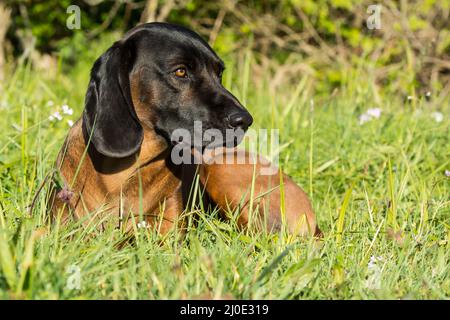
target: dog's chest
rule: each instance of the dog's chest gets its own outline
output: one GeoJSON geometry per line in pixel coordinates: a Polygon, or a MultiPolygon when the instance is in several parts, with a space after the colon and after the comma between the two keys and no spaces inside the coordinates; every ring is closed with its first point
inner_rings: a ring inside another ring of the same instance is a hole
{"type": "Polygon", "coordinates": [[[146,213],[152,213],[161,209],[167,205],[167,200],[181,196],[181,180],[171,171],[167,167],[149,166],[148,167],[138,170],[123,184],[121,194],[115,194],[116,202],[118,197],[125,199],[126,207],[129,211],[138,212],[142,211],[146,213]]]}

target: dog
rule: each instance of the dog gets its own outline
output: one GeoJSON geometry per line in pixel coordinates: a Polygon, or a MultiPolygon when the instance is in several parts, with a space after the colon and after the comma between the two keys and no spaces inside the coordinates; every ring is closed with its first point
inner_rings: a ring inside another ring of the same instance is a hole
{"type": "MultiPolygon", "coordinates": [[[[197,164],[175,164],[171,157],[172,151],[179,144],[171,138],[176,130],[182,129],[194,136],[214,128],[225,135],[227,130],[246,131],[253,121],[252,116],[232,94],[221,85],[224,63],[204,40],[194,32],[184,27],[165,23],[149,23],[137,26],[115,43],[94,63],[85,99],[85,107],[81,117],[71,128],[58,155],[56,163],[62,185],[52,196],[52,214],[65,222],[94,216],[130,230],[133,222],[140,218],[145,225],[154,227],[162,234],[185,225],[183,215],[189,205],[189,196],[196,176],[209,204],[218,208],[226,219],[230,212],[236,212],[238,228],[247,228],[253,220],[256,228],[273,232],[278,231],[285,225],[290,233],[301,236],[321,234],[308,197],[288,176],[277,170],[268,175],[257,174],[264,164],[259,160],[252,164],[239,164],[239,159],[249,159],[252,154],[234,148],[240,143],[242,136],[216,146],[209,162],[197,164]],[[234,160],[231,164],[213,160],[230,155],[234,160]],[[202,123],[202,132],[193,125],[196,121],[202,123]]],[[[207,143],[201,142],[201,151],[205,150],[207,143]]]]}

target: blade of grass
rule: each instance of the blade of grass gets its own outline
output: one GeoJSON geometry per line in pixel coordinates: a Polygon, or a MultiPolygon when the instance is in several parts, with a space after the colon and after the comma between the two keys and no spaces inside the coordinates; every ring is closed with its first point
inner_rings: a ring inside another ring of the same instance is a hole
{"type": "Polygon", "coordinates": [[[34,231],[30,236],[25,247],[25,250],[22,262],[20,266],[20,277],[19,282],[18,282],[16,291],[18,296],[21,296],[24,286],[29,270],[33,263],[34,257],[34,247],[35,239],[37,235],[36,231],[34,231]]]}
{"type": "Polygon", "coordinates": [[[387,218],[388,226],[392,228],[396,232],[398,228],[397,221],[397,203],[395,191],[394,175],[393,174],[391,162],[390,157],[388,160],[388,185],[390,200],[390,204],[388,210],[388,214],[387,218]]]}
{"type": "Polygon", "coordinates": [[[14,287],[16,283],[17,275],[15,266],[15,262],[11,253],[10,248],[8,244],[7,237],[6,233],[3,228],[0,228],[0,264],[9,287],[12,288],[14,287]]]}
{"type": "Polygon", "coordinates": [[[340,209],[337,224],[337,244],[341,243],[344,231],[344,224],[345,220],[346,212],[351,196],[353,187],[350,187],[346,192],[344,196],[343,202],[340,209]]]}

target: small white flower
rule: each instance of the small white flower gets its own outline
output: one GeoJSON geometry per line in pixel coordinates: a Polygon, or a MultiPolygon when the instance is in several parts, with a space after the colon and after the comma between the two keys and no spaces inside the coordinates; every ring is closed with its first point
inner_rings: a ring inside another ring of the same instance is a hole
{"type": "Polygon", "coordinates": [[[378,118],[376,119],[380,118],[382,110],[379,108],[372,108],[367,110],[366,114],[371,117],[378,118]]]}
{"type": "Polygon", "coordinates": [[[49,116],[49,120],[51,121],[58,120],[58,121],[62,120],[62,115],[57,111],[55,112],[51,115],[49,116]]]}
{"type": "Polygon", "coordinates": [[[364,113],[359,116],[359,124],[361,125],[365,123],[366,122],[370,121],[374,118],[378,119],[379,118],[380,118],[382,111],[380,108],[370,108],[364,113]]]}
{"type": "Polygon", "coordinates": [[[62,105],[62,110],[64,114],[72,115],[73,113],[73,109],[71,109],[67,104],[63,104],[65,105],[62,105]]]}
{"type": "Polygon", "coordinates": [[[361,125],[371,120],[371,117],[370,116],[366,114],[363,114],[359,116],[359,124],[361,125]]]}
{"type": "Polygon", "coordinates": [[[53,117],[59,121],[63,120],[62,119],[62,115],[58,112],[60,111],[56,111],[53,115],[53,117]]]}
{"type": "Polygon", "coordinates": [[[54,102],[51,100],[49,100],[46,105],[50,107],[54,105],[54,102]]]}
{"type": "Polygon", "coordinates": [[[446,177],[450,177],[450,170],[445,170],[445,175],[446,177]]]}
{"type": "Polygon", "coordinates": [[[412,96],[407,96],[407,100],[413,100],[414,97],[412,96]]]}
{"type": "Polygon", "coordinates": [[[383,262],[383,258],[381,257],[371,256],[371,257],[368,263],[368,269],[369,271],[373,271],[378,268],[377,262],[383,262]]]}
{"type": "Polygon", "coordinates": [[[440,112],[433,112],[431,115],[434,120],[439,123],[440,122],[442,122],[444,117],[442,113],[440,112]]]}
{"type": "Polygon", "coordinates": [[[67,120],[68,125],[71,127],[73,126],[74,122],[71,120],[67,120]]]}
{"type": "Polygon", "coordinates": [[[146,221],[142,221],[138,223],[137,227],[140,228],[148,228],[149,226],[146,221]]]}
{"type": "Polygon", "coordinates": [[[431,96],[431,92],[429,91],[427,91],[425,95],[427,96],[425,97],[430,97],[431,96]]]}
{"type": "Polygon", "coordinates": [[[384,262],[384,258],[380,257],[371,256],[370,260],[369,260],[367,268],[368,268],[368,277],[366,281],[366,287],[370,289],[377,289],[377,290],[381,288],[381,281],[382,269],[383,269],[379,264],[384,262]]]}

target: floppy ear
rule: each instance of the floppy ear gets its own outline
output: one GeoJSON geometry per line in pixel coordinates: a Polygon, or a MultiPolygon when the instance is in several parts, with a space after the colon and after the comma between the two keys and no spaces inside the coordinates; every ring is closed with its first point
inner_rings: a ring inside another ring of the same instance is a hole
{"type": "Polygon", "coordinates": [[[85,99],[85,108],[83,114],[83,129],[86,135],[91,141],[98,152],[109,157],[120,158],[129,156],[139,151],[143,138],[143,129],[138,120],[131,97],[129,74],[133,65],[134,53],[130,45],[122,42],[117,42],[106,51],[95,63],[91,71],[91,77],[85,99]]]}

